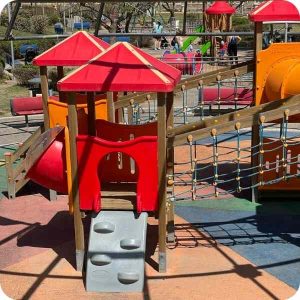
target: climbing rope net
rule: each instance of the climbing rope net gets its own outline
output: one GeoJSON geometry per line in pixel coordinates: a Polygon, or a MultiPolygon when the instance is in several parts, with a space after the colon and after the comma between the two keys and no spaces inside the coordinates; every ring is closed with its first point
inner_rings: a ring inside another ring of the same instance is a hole
{"type": "Polygon", "coordinates": [[[284,118],[281,124],[265,124],[263,123],[259,125],[259,143],[251,146],[251,129],[242,130],[237,126],[235,131],[224,134],[218,135],[217,131],[213,129],[211,133],[211,137],[201,140],[193,140],[193,136],[189,136],[187,144],[175,148],[174,174],[168,176],[168,181],[169,185],[173,186],[173,193],[168,197],[173,201],[193,199],[192,200],[215,197],[242,196],[246,196],[248,192],[255,188],[262,189],[266,186],[287,182],[291,185],[296,186],[295,179],[300,176],[300,127],[295,126],[293,123],[289,124],[288,118],[284,118]],[[254,164],[251,165],[251,157],[254,164]]]}

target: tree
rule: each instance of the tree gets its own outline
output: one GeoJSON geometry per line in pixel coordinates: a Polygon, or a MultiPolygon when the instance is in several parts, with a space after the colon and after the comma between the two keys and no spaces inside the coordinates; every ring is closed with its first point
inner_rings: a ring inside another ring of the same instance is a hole
{"type": "Polygon", "coordinates": [[[175,18],[175,11],[176,7],[175,6],[175,2],[162,2],[162,4],[161,4],[164,9],[168,12],[170,13],[169,22],[173,19],[175,18]]]}

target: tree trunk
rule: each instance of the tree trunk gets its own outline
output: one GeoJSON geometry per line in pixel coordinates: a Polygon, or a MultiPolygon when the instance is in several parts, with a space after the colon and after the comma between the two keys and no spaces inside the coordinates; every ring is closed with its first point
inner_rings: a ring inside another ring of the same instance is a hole
{"type": "Polygon", "coordinates": [[[125,24],[125,29],[124,29],[127,34],[129,32],[129,28],[133,15],[131,14],[127,14],[125,24]]]}

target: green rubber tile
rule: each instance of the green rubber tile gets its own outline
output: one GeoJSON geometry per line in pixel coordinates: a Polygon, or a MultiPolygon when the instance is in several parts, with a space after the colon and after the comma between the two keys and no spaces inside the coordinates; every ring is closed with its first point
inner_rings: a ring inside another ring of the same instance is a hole
{"type": "Polygon", "coordinates": [[[176,206],[193,206],[212,209],[220,210],[247,211],[251,211],[256,212],[259,208],[260,213],[271,214],[285,214],[300,215],[300,201],[291,201],[288,199],[284,199],[281,201],[270,201],[258,203],[254,203],[246,199],[240,198],[232,198],[228,199],[224,199],[216,200],[214,199],[210,200],[188,201],[180,201],[176,202],[176,206]]]}

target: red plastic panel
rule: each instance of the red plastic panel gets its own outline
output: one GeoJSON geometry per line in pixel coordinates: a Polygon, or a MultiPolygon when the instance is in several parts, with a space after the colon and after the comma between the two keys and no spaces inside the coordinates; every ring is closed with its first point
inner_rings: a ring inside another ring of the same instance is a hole
{"type": "MultiPolygon", "coordinates": [[[[157,122],[150,123],[141,125],[125,125],[121,124],[113,123],[103,120],[96,120],[96,136],[104,140],[109,141],[116,141],[114,142],[127,141],[132,140],[138,137],[145,136],[157,136],[157,122]]],[[[107,159],[102,162],[101,177],[103,182],[135,182],[138,180],[138,176],[137,172],[133,172],[134,167],[134,163],[128,155],[124,154],[112,153],[107,159]],[[119,168],[121,164],[122,168],[119,168]]]]}
{"type": "MultiPolygon", "coordinates": [[[[93,210],[97,212],[101,210],[101,184],[102,170],[106,168],[105,163],[108,154],[119,152],[129,155],[135,160],[136,168],[138,174],[137,187],[137,211],[153,211],[157,209],[158,191],[158,185],[157,137],[153,136],[143,137],[139,137],[133,140],[124,142],[106,141],[95,137],[83,136],[78,136],[77,139],[78,168],[80,201],[80,209],[85,210],[93,210]]],[[[111,170],[112,174],[115,171],[111,170]]]]}
{"type": "Polygon", "coordinates": [[[63,193],[67,194],[67,181],[66,170],[65,157],[64,134],[60,134],[47,149],[39,159],[29,171],[27,175],[30,179],[42,186],[63,193]]]}

